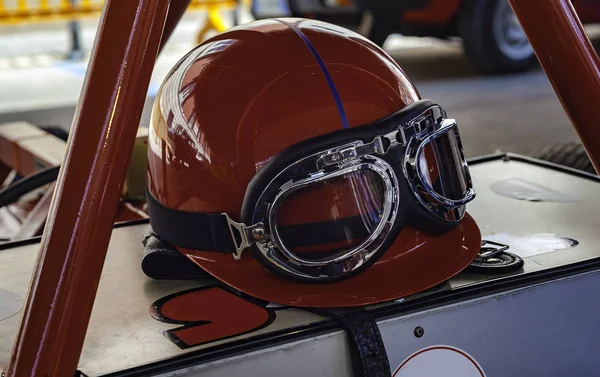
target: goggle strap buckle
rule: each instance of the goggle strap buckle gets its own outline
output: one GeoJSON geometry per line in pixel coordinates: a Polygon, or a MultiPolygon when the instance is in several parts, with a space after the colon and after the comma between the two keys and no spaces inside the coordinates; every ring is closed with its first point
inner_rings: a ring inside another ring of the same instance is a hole
{"type": "Polygon", "coordinates": [[[399,145],[406,145],[406,137],[404,129],[400,128],[382,136],[378,139],[384,138],[388,140],[389,144],[389,145],[385,151],[386,152],[394,148],[399,145]],[[398,136],[399,134],[402,141],[401,143],[398,139],[398,136]]]}
{"type": "Polygon", "coordinates": [[[317,168],[321,169],[327,166],[340,164],[347,161],[356,159],[365,156],[375,154],[383,155],[386,151],[381,137],[377,137],[372,142],[365,144],[354,143],[353,145],[343,148],[336,149],[322,155],[317,161],[317,168]]]}
{"type": "Polygon", "coordinates": [[[233,221],[226,213],[222,213],[226,220],[235,250],[233,257],[234,260],[240,260],[243,251],[257,242],[266,239],[267,237],[264,226],[262,222],[249,226],[245,224],[233,221]]]}
{"type": "Polygon", "coordinates": [[[482,260],[486,260],[492,258],[501,253],[509,249],[508,245],[486,240],[482,240],[480,252],[478,254],[478,258],[482,260]]]}
{"type": "Polygon", "coordinates": [[[386,151],[384,147],[383,141],[381,137],[376,137],[372,142],[362,145],[356,147],[356,151],[357,157],[360,157],[373,154],[383,155],[386,151]]]}

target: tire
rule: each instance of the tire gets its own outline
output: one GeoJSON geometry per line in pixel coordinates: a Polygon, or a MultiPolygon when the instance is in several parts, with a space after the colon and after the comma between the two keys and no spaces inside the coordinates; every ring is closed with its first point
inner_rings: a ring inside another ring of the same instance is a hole
{"type": "Polygon", "coordinates": [[[483,74],[494,74],[511,73],[525,71],[536,65],[537,59],[534,52],[511,9],[508,0],[465,0],[458,16],[458,34],[462,38],[464,51],[475,68],[483,74]]]}
{"type": "Polygon", "coordinates": [[[572,142],[559,143],[543,148],[530,154],[529,156],[542,160],[554,163],[593,174],[597,174],[581,142],[577,141],[570,141],[572,142]]]}

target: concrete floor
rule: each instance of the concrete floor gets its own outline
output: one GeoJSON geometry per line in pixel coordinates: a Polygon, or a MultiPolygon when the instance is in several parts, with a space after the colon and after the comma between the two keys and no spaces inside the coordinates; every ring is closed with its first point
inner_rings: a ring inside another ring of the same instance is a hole
{"type": "MultiPolygon", "coordinates": [[[[508,151],[527,154],[536,149],[556,142],[577,139],[572,127],[543,72],[539,69],[516,75],[492,77],[481,77],[471,68],[458,43],[444,42],[428,39],[394,37],[389,38],[385,47],[415,82],[422,95],[443,105],[451,116],[459,121],[466,152],[469,157],[501,151],[508,151]]],[[[56,24],[31,27],[7,27],[0,29],[0,122],[24,120],[40,125],[58,125],[66,128],[70,126],[87,65],[86,59],[78,61],[65,61],[63,57],[68,50],[67,24],[56,24]]],[[[194,45],[195,34],[204,15],[195,13],[188,16],[176,31],[158,62],[152,80],[143,122],[148,122],[148,110],[158,86],[172,65],[194,45]]],[[[96,24],[90,21],[83,23],[83,40],[88,52],[93,42],[96,24]]]]}

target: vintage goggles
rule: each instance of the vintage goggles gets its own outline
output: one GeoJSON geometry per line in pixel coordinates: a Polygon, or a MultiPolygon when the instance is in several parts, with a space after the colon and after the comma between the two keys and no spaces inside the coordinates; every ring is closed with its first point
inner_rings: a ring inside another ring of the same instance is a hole
{"type": "Polygon", "coordinates": [[[475,195],[456,122],[446,118],[445,110],[430,101],[422,100],[405,108],[374,124],[343,130],[304,141],[287,149],[268,162],[250,182],[244,200],[240,222],[233,221],[228,214],[207,214],[177,211],[164,207],[149,194],[149,209],[152,228],[159,237],[176,246],[198,250],[231,253],[235,259],[240,259],[244,250],[250,250],[253,257],[271,271],[295,279],[311,281],[334,281],[352,276],[375,262],[392,244],[404,226],[409,225],[428,234],[441,234],[454,228],[464,216],[466,203],[474,199],[475,195]]]}

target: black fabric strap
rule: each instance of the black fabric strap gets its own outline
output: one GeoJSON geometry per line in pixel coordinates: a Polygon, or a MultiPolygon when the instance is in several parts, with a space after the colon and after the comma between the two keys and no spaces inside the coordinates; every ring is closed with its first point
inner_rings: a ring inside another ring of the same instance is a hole
{"type": "Polygon", "coordinates": [[[177,246],[185,248],[226,253],[233,253],[235,250],[228,224],[225,216],[219,213],[201,213],[181,211],[168,208],[164,206],[147,190],[147,200],[150,223],[153,230],[160,238],[169,243],[177,246]]]}
{"type": "Polygon", "coordinates": [[[199,268],[174,248],[161,240],[153,233],[145,237],[143,243],[144,247],[144,251],[141,264],[142,270],[148,277],[155,279],[199,279],[211,276],[199,268]]]}
{"type": "Polygon", "coordinates": [[[332,319],[342,326],[347,333],[354,377],[391,377],[391,369],[385,347],[377,323],[365,308],[345,308],[341,309],[310,309],[314,312],[332,319]]]}
{"type": "MultiPolygon", "coordinates": [[[[225,253],[233,253],[235,249],[228,223],[225,216],[220,213],[205,213],[181,211],[168,208],[161,203],[147,190],[147,201],[151,227],[154,232],[163,240],[176,246],[192,249],[225,253]]],[[[368,232],[360,215],[341,219],[305,224],[279,226],[278,230],[287,247],[291,248],[331,244],[350,240],[363,239],[368,236],[368,232]]]]}
{"type": "Polygon", "coordinates": [[[294,225],[278,225],[279,236],[285,241],[287,246],[291,248],[317,245],[321,245],[349,240],[363,239],[367,237],[368,233],[361,215],[334,220],[294,225]]]}

